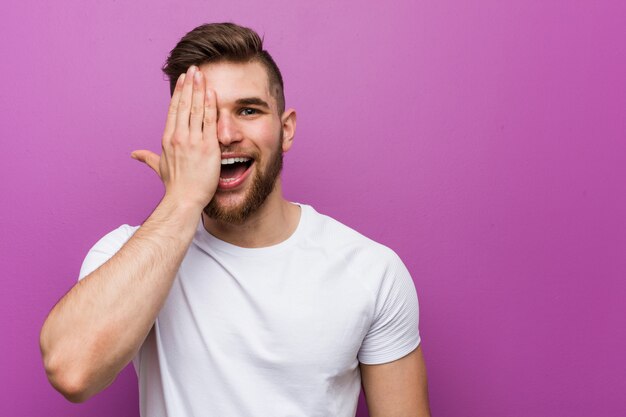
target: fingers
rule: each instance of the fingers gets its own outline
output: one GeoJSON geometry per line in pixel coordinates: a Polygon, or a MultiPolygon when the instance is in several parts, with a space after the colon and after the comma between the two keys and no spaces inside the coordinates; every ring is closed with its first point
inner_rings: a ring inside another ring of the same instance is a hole
{"type": "Polygon", "coordinates": [[[174,136],[180,138],[187,138],[189,134],[190,111],[191,111],[194,75],[198,68],[192,65],[188,70],[183,83],[181,94],[178,105],[176,120],[176,125],[174,133],[174,136]]]}
{"type": "Polygon", "coordinates": [[[186,74],[184,73],[179,76],[173,93],[171,99],[169,107],[163,136],[164,140],[169,140],[173,134],[176,126],[176,122],[179,102],[182,91],[182,87],[186,74]]]}
{"type": "Polygon", "coordinates": [[[208,87],[207,84],[204,96],[204,112],[202,132],[202,139],[209,144],[214,144],[218,147],[217,134],[217,127],[216,123],[217,119],[216,96],[214,91],[208,87]]]}
{"type": "Polygon", "coordinates": [[[189,127],[190,137],[189,136],[191,142],[199,142],[202,138],[202,130],[205,96],[204,78],[202,72],[198,70],[194,73],[190,113],[189,127]]]}
{"type": "Polygon", "coordinates": [[[186,73],[179,76],[171,100],[163,138],[163,147],[168,146],[173,138],[178,141],[187,139],[192,142],[197,142],[203,139],[216,140],[216,105],[215,92],[209,89],[205,82],[202,72],[195,66],[191,66],[186,73]]]}
{"type": "Polygon", "coordinates": [[[148,150],[136,150],[131,153],[131,157],[136,160],[137,160],[146,164],[156,172],[160,177],[160,171],[159,167],[160,161],[160,157],[156,154],[148,150]]]}

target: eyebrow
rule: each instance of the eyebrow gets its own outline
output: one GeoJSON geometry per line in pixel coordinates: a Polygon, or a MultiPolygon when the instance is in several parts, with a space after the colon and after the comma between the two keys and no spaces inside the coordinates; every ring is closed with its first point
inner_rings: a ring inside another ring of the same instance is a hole
{"type": "Polygon", "coordinates": [[[236,104],[240,106],[252,105],[256,106],[263,107],[269,110],[270,108],[269,104],[263,100],[257,97],[249,97],[247,98],[243,98],[236,100],[236,104]]]}

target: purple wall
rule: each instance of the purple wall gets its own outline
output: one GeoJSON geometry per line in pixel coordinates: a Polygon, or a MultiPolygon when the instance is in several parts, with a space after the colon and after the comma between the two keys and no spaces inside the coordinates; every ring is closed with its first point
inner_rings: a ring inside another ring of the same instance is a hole
{"type": "Polygon", "coordinates": [[[626,7],[624,1],[395,1],[393,7],[377,2],[323,0],[304,4],[291,1],[82,1],[1,3],[0,119],[2,124],[1,211],[0,373],[0,416],[138,416],[137,391],[133,370],[127,369],[112,387],[81,406],[68,403],[47,383],[39,356],[38,333],[48,310],[75,282],[84,254],[101,235],[123,223],[139,224],[157,203],[163,188],[149,169],[128,157],[137,148],[159,149],[169,90],[159,70],[168,51],[187,30],[207,21],[233,20],[260,30],[284,73],[288,105],[299,110],[296,144],[286,158],[285,185],[288,198],[307,203],[397,250],[413,274],[420,297],[423,345],[430,378],[431,405],[435,416],[569,416],[619,416],[626,411],[626,306],[626,7]]]}

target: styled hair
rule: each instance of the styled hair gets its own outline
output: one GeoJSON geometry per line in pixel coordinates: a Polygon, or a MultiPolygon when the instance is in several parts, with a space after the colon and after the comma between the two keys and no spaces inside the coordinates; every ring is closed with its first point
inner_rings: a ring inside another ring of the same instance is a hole
{"type": "Polygon", "coordinates": [[[254,30],[231,23],[212,23],[198,26],[183,37],[171,51],[162,69],[170,81],[170,93],[173,93],[179,75],[185,72],[192,65],[199,66],[206,63],[227,62],[239,63],[258,62],[263,65],[267,73],[270,91],[276,102],[280,114],[284,113],[285,105],[283,80],[279,69],[269,53],[263,49],[263,41],[254,30]]]}

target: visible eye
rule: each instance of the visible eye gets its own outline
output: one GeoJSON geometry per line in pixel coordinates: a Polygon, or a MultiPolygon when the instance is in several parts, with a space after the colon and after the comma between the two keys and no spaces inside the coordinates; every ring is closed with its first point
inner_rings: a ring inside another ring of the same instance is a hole
{"type": "Polygon", "coordinates": [[[252,108],[243,108],[240,110],[240,114],[244,116],[251,116],[259,113],[260,112],[256,109],[252,108]]]}

